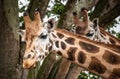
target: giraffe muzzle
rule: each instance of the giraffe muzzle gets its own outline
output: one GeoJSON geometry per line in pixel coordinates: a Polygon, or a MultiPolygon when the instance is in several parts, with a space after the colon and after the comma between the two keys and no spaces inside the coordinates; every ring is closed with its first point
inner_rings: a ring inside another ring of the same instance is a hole
{"type": "Polygon", "coordinates": [[[37,59],[39,58],[35,57],[34,59],[27,59],[23,60],[23,68],[27,69],[31,68],[36,67],[37,59]]]}

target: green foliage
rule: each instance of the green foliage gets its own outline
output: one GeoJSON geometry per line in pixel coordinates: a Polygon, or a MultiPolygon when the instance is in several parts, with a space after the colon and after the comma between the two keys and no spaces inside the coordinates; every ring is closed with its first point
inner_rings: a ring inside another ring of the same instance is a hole
{"type": "Polygon", "coordinates": [[[50,17],[51,13],[52,12],[48,11],[46,13],[47,17],[50,17]]]}
{"type": "Polygon", "coordinates": [[[23,17],[19,17],[19,22],[23,22],[23,17]]]}
{"type": "Polygon", "coordinates": [[[103,79],[101,77],[97,76],[90,72],[86,71],[82,71],[79,76],[78,79],[103,79]]]}
{"type": "Polygon", "coordinates": [[[25,7],[27,6],[22,6],[19,10],[20,14],[21,13],[25,11],[25,7]]]}
{"type": "Polygon", "coordinates": [[[115,35],[120,39],[120,32],[115,35]]]}
{"type": "Polygon", "coordinates": [[[53,6],[52,11],[52,13],[55,14],[60,15],[64,13],[65,11],[64,5],[61,3],[57,3],[53,6]]]}
{"type": "Polygon", "coordinates": [[[112,21],[110,25],[109,23],[109,26],[107,28],[108,32],[115,35],[118,33],[112,28],[116,28],[116,25],[119,24],[119,20],[116,20],[116,19],[112,21]]]}
{"type": "Polygon", "coordinates": [[[109,26],[107,27],[109,28],[116,27],[116,24],[119,24],[117,20],[113,20],[109,26]]]}
{"type": "MultiPolygon", "coordinates": [[[[21,13],[25,12],[25,10],[26,6],[21,6],[23,7],[19,8],[19,13],[21,13]]],[[[22,23],[23,21],[23,16],[19,16],[19,22],[22,23]]]]}
{"type": "Polygon", "coordinates": [[[26,10],[28,6],[27,3],[31,0],[26,0],[24,4],[21,0],[18,0],[19,8],[19,23],[23,23],[23,15],[22,15],[26,10]]]}

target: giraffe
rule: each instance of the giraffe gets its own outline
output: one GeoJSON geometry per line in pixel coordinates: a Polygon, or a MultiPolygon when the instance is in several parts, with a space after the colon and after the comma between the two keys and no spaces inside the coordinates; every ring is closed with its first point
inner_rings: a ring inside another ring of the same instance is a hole
{"type": "Polygon", "coordinates": [[[101,43],[99,42],[93,41],[77,34],[75,34],[63,29],[54,28],[54,19],[50,20],[44,24],[43,25],[40,19],[40,15],[38,11],[36,11],[34,15],[35,15],[35,17],[33,21],[30,20],[29,15],[25,15],[24,17],[25,25],[25,31],[21,30],[18,31],[18,32],[21,36],[25,38],[26,46],[25,52],[23,60],[23,68],[29,68],[35,66],[36,63],[42,59],[41,56],[43,56],[43,52],[46,56],[46,53],[50,52],[54,52],[60,55],[61,55],[72,62],[73,62],[89,71],[90,71],[96,74],[105,78],[112,79],[120,79],[120,46],[116,45],[113,46],[113,45],[101,43]]]}
{"type": "Polygon", "coordinates": [[[98,18],[93,19],[93,21],[90,21],[89,19],[87,10],[84,8],[82,8],[83,13],[84,11],[84,17],[85,15],[84,19],[86,19],[84,21],[80,21],[78,17],[76,12],[73,12],[73,21],[75,25],[75,27],[71,30],[75,30],[71,32],[73,32],[81,35],[95,41],[102,42],[107,43],[105,44],[119,45],[120,45],[120,40],[116,38],[112,35],[108,33],[105,31],[104,32],[104,28],[103,30],[100,26],[99,28],[99,23],[98,18]]]}
{"type": "Polygon", "coordinates": [[[74,33],[81,34],[81,35],[85,35],[90,32],[88,32],[88,27],[90,30],[91,28],[89,28],[89,26],[92,26],[92,22],[89,21],[88,13],[87,13],[87,9],[86,8],[82,8],[81,11],[84,12],[84,15],[83,15],[83,20],[81,21],[81,20],[80,21],[76,12],[73,12],[73,21],[75,25],[75,27],[73,27],[73,29],[70,30],[73,31],[74,33]],[[88,26],[88,25],[90,25],[88,26]]]}
{"type": "MultiPolygon", "coordinates": [[[[76,12],[73,12],[73,21],[75,25],[74,24],[74,28],[71,29],[73,33],[77,34],[75,33],[82,35],[82,36],[90,39],[95,41],[102,42],[108,44],[116,45],[120,45],[120,40],[116,38],[112,35],[108,33],[103,29],[100,27],[99,26],[99,22],[98,18],[94,18],[93,21],[90,21],[89,18],[88,13],[86,8],[82,8],[81,12],[82,10],[84,13],[83,19],[85,20],[81,21],[80,21],[78,17],[76,12]]],[[[80,69],[80,72],[85,70],[85,69],[77,67],[80,69]]]]}

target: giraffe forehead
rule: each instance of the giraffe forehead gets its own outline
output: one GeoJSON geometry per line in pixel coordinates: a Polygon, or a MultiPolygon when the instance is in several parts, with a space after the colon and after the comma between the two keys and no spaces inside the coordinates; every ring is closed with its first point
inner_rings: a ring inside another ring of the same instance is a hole
{"type": "Polygon", "coordinates": [[[26,38],[33,36],[37,36],[38,34],[38,30],[36,30],[36,29],[31,27],[27,27],[26,30],[26,38]]]}

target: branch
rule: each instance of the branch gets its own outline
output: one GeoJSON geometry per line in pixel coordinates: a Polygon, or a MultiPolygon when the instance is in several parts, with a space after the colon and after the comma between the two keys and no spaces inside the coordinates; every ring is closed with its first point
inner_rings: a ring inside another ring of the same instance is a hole
{"type": "Polygon", "coordinates": [[[68,0],[67,5],[66,3],[65,10],[66,12],[62,14],[61,15],[58,23],[58,27],[61,28],[65,28],[70,25],[71,25],[72,19],[72,13],[75,8],[74,9],[75,3],[78,1],[76,0],[68,0]],[[64,16],[64,17],[63,18],[63,16],[64,16]]]}
{"type": "Polygon", "coordinates": [[[40,9],[39,13],[40,11],[41,19],[43,19],[44,18],[48,4],[50,0],[30,0],[30,2],[29,6],[27,10],[29,13],[32,20],[33,18],[33,14],[36,8],[39,8],[40,9]]]}
{"type": "Polygon", "coordinates": [[[90,18],[91,20],[95,18],[98,18],[98,16],[100,21],[99,22],[101,23],[99,23],[101,27],[106,28],[114,19],[120,15],[120,1],[118,0],[99,0],[97,4],[96,3],[94,11],[90,14],[90,18]]]}

